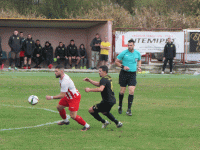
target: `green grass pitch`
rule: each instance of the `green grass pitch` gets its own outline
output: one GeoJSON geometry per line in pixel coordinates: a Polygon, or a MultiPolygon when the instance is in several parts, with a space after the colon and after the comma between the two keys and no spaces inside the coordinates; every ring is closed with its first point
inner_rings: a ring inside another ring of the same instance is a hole
{"type": "MultiPolygon", "coordinates": [[[[135,92],[135,97],[132,108],[132,112],[133,116],[126,116],[128,89],[124,95],[123,108],[123,112],[120,116],[117,111],[118,105],[118,95],[119,91],[118,78],[118,74],[109,74],[113,77],[113,82],[117,103],[112,109],[111,112],[117,119],[123,123],[123,128],[116,128],[115,124],[111,123],[106,129],[101,129],[102,124],[93,118],[88,112],[88,108],[101,101],[100,93],[86,93],[84,90],[85,87],[95,87],[92,85],[83,81],[83,78],[88,77],[99,82],[100,78],[97,73],[67,73],[71,77],[82,96],[80,106],[78,113],[83,119],[91,125],[91,129],[86,132],[80,132],[82,126],[70,118],[70,125],[57,126],[56,122],[62,120],[56,109],[59,100],[46,101],[45,95],[55,95],[59,94],[60,90],[58,79],[56,79],[54,73],[46,72],[30,72],[26,73],[22,72],[0,72],[0,150],[23,150],[27,149],[32,150],[41,150],[45,149],[50,150],[65,149],[76,150],[96,149],[111,150],[122,149],[129,150],[148,149],[152,150],[159,149],[180,150],[191,149],[200,149],[200,76],[186,75],[161,75],[141,74],[137,75],[137,84],[135,92]],[[27,100],[30,95],[37,95],[39,98],[39,103],[34,106],[30,105],[27,100]]],[[[107,119],[105,116],[101,115],[103,118],[107,119]]],[[[69,114],[68,108],[66,111],[69,114]]]]}

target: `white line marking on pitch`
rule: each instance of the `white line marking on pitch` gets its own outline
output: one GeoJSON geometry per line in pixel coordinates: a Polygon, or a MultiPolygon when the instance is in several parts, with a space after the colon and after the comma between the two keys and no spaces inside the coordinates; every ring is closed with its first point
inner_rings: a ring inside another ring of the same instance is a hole
{"type": "MultiPolygon", "coordinates": [[[[58,122],[59,121],[54,121],[56,122],[51,122],[47,123],[34,126],[25,127],[15,128],[4,129],[0,129],[0,131],[4,131],[13,130],[25,129],[38,127],[54,124],[58,122]]],[[[19,107],[23,108],[38,109],[40,109],[52,112],[57,113],[59,112],[50,109],[42,108],[38,108],[28,107],[20,106],[10,105],[0,104],[0,105],[4,106],[13,107],[17,107],[21,108],[19,107]]],[[[71,116],[67,115],[67,118],[70,119],[70,117],[71,116]]]]}

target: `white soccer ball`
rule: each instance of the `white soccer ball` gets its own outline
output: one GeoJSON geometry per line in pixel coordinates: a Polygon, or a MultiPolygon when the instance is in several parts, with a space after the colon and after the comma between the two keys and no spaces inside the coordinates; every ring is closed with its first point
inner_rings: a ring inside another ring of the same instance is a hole
{"type": "Polygon", "coordinates": [[[37,96],[36,95],[32,95],[28,98],[28,102],[32,105],[36,105],[37,104],[39,100],[37,96]]]}

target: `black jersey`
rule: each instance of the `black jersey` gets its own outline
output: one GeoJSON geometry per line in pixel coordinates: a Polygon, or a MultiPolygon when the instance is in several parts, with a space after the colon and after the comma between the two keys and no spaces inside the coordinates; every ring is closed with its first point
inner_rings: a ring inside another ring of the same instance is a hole
{"type": "Polygon", "coordinates": [[[106,102],[111,104],[115,104],[116,102],[116,100],[114,94],[112,82],[112,78],[108,75],[105,75],[107,76],[101,78],[100,82],[100,86],[103,85],[105,86],[104,90],[101,92],[102,100],[103,98],[102,102],[106,102]]]}

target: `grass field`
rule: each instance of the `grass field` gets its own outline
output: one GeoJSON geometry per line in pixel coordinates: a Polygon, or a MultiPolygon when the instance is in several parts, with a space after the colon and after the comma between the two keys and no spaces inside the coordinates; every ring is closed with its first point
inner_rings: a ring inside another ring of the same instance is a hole
{"type": "MultiPolygon", "coordinates": [[[[94,119],[88,112],[89,107],[101,101],[100,93],[84,93],[84,87],[94,87],[88,83],[82,81],[86,76],[98,81],[100,79],[98,74],[92,73],[70,73],[68,74],[74,81],[77,88],[80,92],[82,97],[78,114],[91,125],[91,129],[86,132],[80,132],[82,126],[76,123],[74,120],[70,119],[70,126],[59,126],[55,123],[61,119],[56,111],[56,107],[59,100],[45,101],[45,95],[57,95],[60,91],[58,80],[53,73],[44,72],[36,73],[31,72],[27,73],[19,72],[2,72],[0,75],[0,150],[22,150],[27,149],[32,150],[53,149],[51,150],[62,149],[104,149],[108,150],[121,149],[142,149],[146,150],[163,149],[183,150],[188,149],[200,149],[200,84],[200,76],[186,75],[145,75],[141,74],[137,76],[138,83],[135,93],[135,97],[132,110],[133,117],[125,114],[127,107],[127,102],[128,92],[126,92],[123,104],[123,114],[119,115],[117,111],[118,103],[114,106],[111,111],[115,117],[123,123],[123,127],[118,129],[113,122],[105,129],[101,129],[102,124],[94,119]],[[34,106],[30,105],[27,100],[29,96],[34,94],[38,96],[40,100],[38,104],[34,106]]],[[[118,74],[110,74],[113,79],[113,83],[116,96],[118,102],[118,94],[119,90],[118,79],[118,74]]],[[[67,114],[70,111],[66,110],[67,114]]]]}

